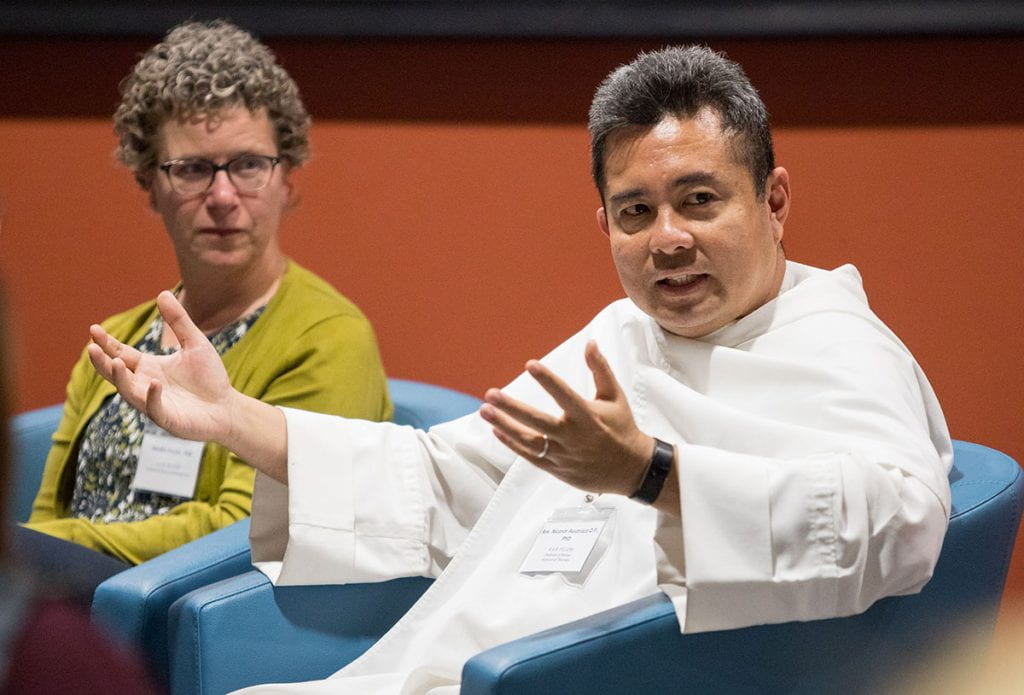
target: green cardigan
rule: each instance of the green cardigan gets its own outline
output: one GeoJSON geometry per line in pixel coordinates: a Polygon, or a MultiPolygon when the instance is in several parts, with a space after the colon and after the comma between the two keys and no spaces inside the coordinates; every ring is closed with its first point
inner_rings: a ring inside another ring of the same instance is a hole
{"type": "MultiPolygon", "coordinates": [[[[373,329],[359,309],[327,283],[291,261],[278,288],[260,319],[222,358],[231,383],[238,391],[271,404],[376,421],[389,420],[393,412],[373,329]]],[[[250,515],[254,470],[223,447],[208,442],[204,450],[194,498],[171,509],[167,514],[136,522],[95,523],[67,516],[77,468],[78,447],[85,426],[115,389],[95,372],[85,351],[72,370],[61,422],[56,431],[27,527],[98,550],[134,565],[250,515]]],[[[154,300],[107,319],[102,327],[121,342],[132,345],[143,337],[157,313],[154,300]]]]}

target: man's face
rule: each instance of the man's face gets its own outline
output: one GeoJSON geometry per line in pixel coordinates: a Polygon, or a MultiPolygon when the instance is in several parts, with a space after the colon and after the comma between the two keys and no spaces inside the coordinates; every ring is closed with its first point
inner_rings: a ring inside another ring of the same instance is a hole
{"type": "Polygon", "coordinates": [[[721,131],[717,112],[706,108],[690,119],[667,117],[653,128],[622,131],[610,137],[606,148],[604,206],[597,211],[598,224],[609,237],[614,260],[626,294],[665,330],[684,337],[704,336],[753,311],[776,296],[781,285],[785,264],[781,241],[790,198],[788,173],[780,166],[768,178],[765,195],[759,199],[747,167],[738,162],[729,136],[721,131]]]}

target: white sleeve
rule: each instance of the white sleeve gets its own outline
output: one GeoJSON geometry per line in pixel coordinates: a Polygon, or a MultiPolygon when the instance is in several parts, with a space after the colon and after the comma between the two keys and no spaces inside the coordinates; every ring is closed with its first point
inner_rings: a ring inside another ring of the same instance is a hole
{"type": "MultiPolygon", "coordinates": [[[[517,456],[494,437],[491,426],[476,413],[434,427],[427,432],[393,424],[369,422],[282,408],[287,420],[288,452],[288,487],[257,474],[250,535],[254,564],[277,584],[315,584],[378,581],[404,576],[438,576],[469,532],[517,456]]],[[[541,359],[582,393],[593,392],[593,379],[582,358],[584,343],[593,330],[590,325],[541,359]]],[[[558,408],[532,377],[523,373],[502,389],[506,394],[552,413],[558,408]]]]}
{"type": "Polygon", "coordinates": [[[853,454],[824,454],[796,460],[768,459],[685,444],[679,448],[681,501],[683,511],[684,592],[666,591],[677,602],[684,600],[685,632],[716,630],[758,624],[833,617],[861,613],[880,597],[917,592],[930,577],[946,528],[947,516],[936,496],[918,480],[880,462],[853,454]]]}
{"type": "Polygon", "coordinates": [[[254,564],[277,584],[316,584],[379,581],[399,576],[439,575],[482,511],[515,456],[492,436],[490,426],[474,413],[426,432],[390,423],[375,423],[282,408],[288,424],[288,487],[260,479],[254,494],[252,540],[254,564]]]}
{"type": "Polygon", "coordinates": [[[715,424],[713,437],[691,436],[677,448],[681,523],[664,517],[658,533],[661,584],[675,604],[684,632],[695,632],[857,614],[881,597],[917,592],[930,577],[941,547],[949,516],[948,469],[952,459],[949,440],[933,394],[911,358],[894,347],[875,344],[847,344],[830,349],[827,370],[797,363],[791,370],[763,361],[756,368],[772,371],[785,395],[748,393],[747,398],[766,401],[753,411],[694,395],[676,399],[674,406],[693,433],[715,424]]]}

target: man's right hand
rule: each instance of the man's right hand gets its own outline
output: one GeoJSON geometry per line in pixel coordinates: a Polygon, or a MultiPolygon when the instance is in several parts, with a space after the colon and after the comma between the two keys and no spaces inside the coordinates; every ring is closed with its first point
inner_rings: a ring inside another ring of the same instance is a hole
{"type": "Polygon", "coordinates": [[[198,329],[172,293],[165,291],[157,297],[157,305],[164,320],[179,342],[181,349],[173,354],[164,356],[147,354],[118,341],[97,324],[89,327],[93,343],[88,349],[90,360],[100,375],[115,385],[125,400],[146,415],[156,424],[172,434],[186,439],[224,443],[231,432],[231,407],[233,391],[220,357],[205,335],[198,329]]]}
{"type": "Polygon", "coordinates": [[[248,464],[283,483],[287,483],[287,428],[284,415],[278,408],[238,392],[231,385],[220,357],[205,335],[197,328],[173,294],[165,291],[158,296],[157,304],[166,324],[173,332],[181,347],[177,353],[164,356],[145,354],[116,340],[96,324],[89,329],[94,343],[88,347],[89,357],[99,374],[115,385],[127,402],[144,413],[156,424],[172,434],[187,439],[218,442],[235,453],[248,464]]]}

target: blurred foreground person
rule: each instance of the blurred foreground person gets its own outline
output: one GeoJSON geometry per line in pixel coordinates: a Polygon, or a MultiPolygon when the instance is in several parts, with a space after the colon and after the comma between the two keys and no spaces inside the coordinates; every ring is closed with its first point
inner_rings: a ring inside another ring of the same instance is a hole
{"type": "MultiPolygon", "coordinates": [[[[8,551],[8,526],[5,522],[0,528],[0,693],[14,695],[41,693],[52,695],[148,694],[157,692],[135,655],[112,644],[91,624],[88,611],[79,604],[65,600],[51,591],[53,578],[35,575],[12,559],[8,551]]],[[[13,476],[8,423],[10,400],[6,341],[0,333],[0,492],[0,519],[7,519],[9,482],[13,476]]],[[[0,325],[7,325],[3,295],[0,291],[0,325]]]]}

